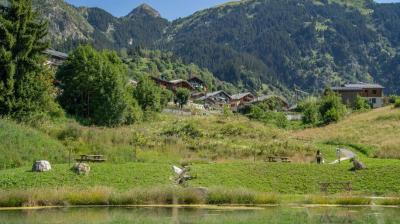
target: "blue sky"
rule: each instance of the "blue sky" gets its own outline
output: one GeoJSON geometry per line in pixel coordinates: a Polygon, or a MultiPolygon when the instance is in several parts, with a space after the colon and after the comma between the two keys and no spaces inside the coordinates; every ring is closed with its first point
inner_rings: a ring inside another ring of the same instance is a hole
{"type": "MultiPolygon", "coordinates": [[[[230,0],[65,0],[71,4],[78,6],[86,6],[93,7],[95,6],[104,9],[109,12],[116,16],[123,16],[127,14],[134,8],[142,3],[146,3],[150,5],[160,12],[163,17],[171,20],[175,19],[179,17],[184,17],[190,15],[196,11],[214,6],[228,1],[230,0]]],[[[400,2],[400,0],[376,0],[379,2],[400,2]]]]}

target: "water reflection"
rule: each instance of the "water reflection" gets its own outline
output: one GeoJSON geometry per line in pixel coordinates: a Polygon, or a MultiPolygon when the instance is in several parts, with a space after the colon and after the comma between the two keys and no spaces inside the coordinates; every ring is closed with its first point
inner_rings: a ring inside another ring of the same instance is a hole
{"type": "Polygon", "coordinates": [[[375,224],[383,224],[400,223],[400,208],[301,208],[273,207],[260,210],[237,210],[215,209],[183,208],[75,208],[11,211],[0,211],[0,224],[108,224],[160,223],[176,224],[219,223],[261,223],[265,224],[288,223],[310,223],[314,224],[322,223],[355,224],[360,223],[375,224]]]}

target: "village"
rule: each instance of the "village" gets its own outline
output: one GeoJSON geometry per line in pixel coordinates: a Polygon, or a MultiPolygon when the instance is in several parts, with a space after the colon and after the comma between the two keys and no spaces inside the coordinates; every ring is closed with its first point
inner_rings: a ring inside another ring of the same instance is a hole
{"type": "MultiPolygon", "coordinates": [[[[288,120],[301,120],[302,115],[298,113],[297,102],[290,103],[285,97],[277,95],[258,95],[250,92],[238,93],[231,95],[222,90],[210,92],[205,82],[194,74],[187,80],[178,79],[176,80],[168,80],[161,77],[156,77],[152,76],[151,78],[158,86],[171,91],[175,93],[178,88],[187,89],[190,93],[190,97],[183,108],[179,108],[171,101],[168,108],[163,111],[167,112],[178,113],[182,115],[200,114],[205,115],[211,113],[220,113],[227,108],[233,112],[239,112],[244,111],[251,106],[270,101],[273,101],[276,105],[274,110],[285,113],[288,120]]],[[[384,94],[384,87],[378,84],[361,83],[353,83],[345,84],[341,86],[327,87],[341,96],[342,100],[349,108],[354,108],[356,101],[358,95],[367,101],[371,108],[379,108],[388,104],[388,98],[384,94]]],[[[67,59],[68,54],[49,49],[44,52],[48,57],[47,64],[55,68],[61,65],[67,59]]],[[[139,83],[136,80],[131,79],[128,83],[134,87],[139,83]]]]}

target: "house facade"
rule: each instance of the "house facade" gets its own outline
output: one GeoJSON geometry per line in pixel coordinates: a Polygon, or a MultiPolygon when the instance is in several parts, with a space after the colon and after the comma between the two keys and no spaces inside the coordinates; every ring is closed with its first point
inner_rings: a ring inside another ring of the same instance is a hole
{"type": "Polygon", "coordinates": [[[231,101],[232,100],[230,95],[227,93],[223,91],[217,91],[215,92],[209,93],[197,99],[196,102],[198,102],[204,104],[205,108],[208,109],[212,108],[213,109],[218,109],[222,108],[226,105],[229,105],[231,101]]]}
{"type": "Polygon", "coordinates": [[[48,56],[46,61],[46,65],[48,65],[56,68],[64,63],[64,62],[68,57],[68,55],[62,52],[60,52],[50,49],[48,49],[43,52],[43,53],[48,56]]]}
{"type": "Polygon", "coordinates": [[[384,87],[378,84],[373,84],[360,83],[356,84],[348,84],[338,87],[333,87],[332,90],[340,95],[344,103],[348,105],[353,107],[355,104],[357,96],[359,96],[367,100],[372,107],[373,108],[377,108],[382,107],[385,105],[384,94],[384,87]]]}
{"type": "Polygon", "coordinates": [[[186,81],[188,82],[198,91],[203,92],[207,92],[208,88],[204,81],[199,78],[195,76],[192,76],[191,78],[186,81]]]}
{"type": "Polygon", "coordinates": [[[168,80],[161,79],[156,77],[151,77],[154,82],[161,87],[164,88],[174,91],[176,91],[177,88],[184,88],[189,90],[190,91],[194,91],[195,89],[188,81],[182,80],[181,79],[168,81],[168,80]]]}
{"type": "Polygon", "coordinates": [[[246,93],[236,94],[231,96],[231,103],[230,101],[231,108],[237,109],[238,108],[242,106],[250,104],[253,100],[254,102],[255,97],[252,93],[248,92],[246,93]]]}

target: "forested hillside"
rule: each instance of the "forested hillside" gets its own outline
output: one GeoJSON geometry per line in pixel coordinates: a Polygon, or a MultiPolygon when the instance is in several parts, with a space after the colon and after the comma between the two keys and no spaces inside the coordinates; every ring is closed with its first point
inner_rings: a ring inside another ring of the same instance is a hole
{"type": "MultiPolygon", "coordinates": [[[[65,41],[59,41],[54,45],[57,49],[67,51],[81,42],[91,42],[98,48],[131,49],[138,46],[172,52],[181,57],[185,63],[193,63],[206,68],[221,80],[229,82],[240,88],[244,88],[255,92],[279,92],[290,97],[296,88],[311,92],[318,92],[327,86],[359,81],[370,82],[377,82],[387,87],[387,93],[398,93],[400,80],[397,75],[400,71],[399,49],[400,45],[400,4],[379,4],[369,0],[350,1],[346,0],[249,0],[229,3],[198,12],[188,17],[169,22],[161,17],[159,13],[147,5],[142,5],[123,18],[117,18],[101,9],[93,8],[76,8],[59,0],[50,2],[56,2],[64,8],[63,13],[65,19],[84,27],[75,28],[83,32],[58,32],[54,27],[74,30],[74,25],[53,26],[59,20],[50,20],[51,34],[53,41],[61,33],[65,41]],[[84,19],[82,23],[76,22],[84,19]]],[[[48,10],[45,6],[41,12],[48,13],[54,11],[54,7],[48,10]]]]}
{"type": "Polygon", "coordinates": [[[129,75],[133,80],[138,80],[145,74],[149,76],[157,77],[168,80],[181,79],[186,80],[192,77],[198,77],[206,83],[209,91],[222,90],[232,94],[236,93],[241,90],[229,83],[218,80],[211,72],[206,69],[203,69],[194,64],[185,64],[181,59],[177,57],[171,52],[162,52],[158,50],[148,50],[140,48],[130,49],[125,55],[125,51],[121,53],[125,63],[128,67],[129,75]]]}

